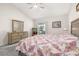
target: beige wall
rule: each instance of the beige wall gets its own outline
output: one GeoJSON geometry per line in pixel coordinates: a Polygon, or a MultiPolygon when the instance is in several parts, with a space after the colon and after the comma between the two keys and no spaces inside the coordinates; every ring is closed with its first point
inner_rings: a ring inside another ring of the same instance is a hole
{"type": "Polygon", "coordinates": [[[41,22],[45,23],[46,25],[46,33],[50,33],[57,34],[63,32],[65,30],[69,31],[68,30],[69,28],[69,24],[68,15],[59,15],[61,16],[57,16],[47,17],[36,20],[36,25],[41,22]],[[61,21],[61,28],[52,28],[52,22],[55,21],[61,21]]]}
{"type": "MultiPolygon", "coordinates": [[[[22,13],[22,12],[17,9],[17,8],[10,4],[0,4],[0,46],[7,44],[8,41],[7,32],[11,32],[12,31],[12,27],[11,22],[12,24],[11,20],[13,19],[14,20],[19,20],[24,21],[24,31],[26,31],[30,32],[30,31],[33,26],[33,21],[22,13]]],[[[29,34],[30,36],[30,33],[29,34]]]]}

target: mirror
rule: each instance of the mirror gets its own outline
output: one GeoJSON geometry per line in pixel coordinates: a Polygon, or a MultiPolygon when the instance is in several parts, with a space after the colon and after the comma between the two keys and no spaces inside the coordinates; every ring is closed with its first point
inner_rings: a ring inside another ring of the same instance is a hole
{"type": "Polygon", "coordinates": [[[23,21],[13,20],[12,21],[12,32],[23,32],[24,24],[24,22],[23,21]]]}

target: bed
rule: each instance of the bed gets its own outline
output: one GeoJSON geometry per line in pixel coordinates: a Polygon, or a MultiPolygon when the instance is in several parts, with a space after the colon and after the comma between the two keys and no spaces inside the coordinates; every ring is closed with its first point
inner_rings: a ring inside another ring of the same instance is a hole
{"type": "Polygon", "coordinates": [[[57,35],[48,34],[42,35],[37,35],[30,37],[24,39],[20,41],[17,45],[16,49],[19,53],[19,55],[24,56],[60,56],[64,55],[69,52],[76,48],[76,41],[79,39],[77,37],[67,33],[61,33],[57,35]]]}
{"type": "Polygon", "coordinates": [[[76,56],[74,55],[78,56],[77,55],[79,56],[79,48],[77,48],[77,43],[76,45],[79,35],[79,18],[76,20],[71,22],[71,34],[67,33],[68,32],[64,32],[57,34],[53,34],[55,35],[51,34],[39,35],[37,35],[23,39],[20,41],[19,42],[16,47],[16,50],[20,53],[17,55],[26,56],[60,56],[64,55],[68,56],[71,55],[69,56],[73,55],[76,56]]]}

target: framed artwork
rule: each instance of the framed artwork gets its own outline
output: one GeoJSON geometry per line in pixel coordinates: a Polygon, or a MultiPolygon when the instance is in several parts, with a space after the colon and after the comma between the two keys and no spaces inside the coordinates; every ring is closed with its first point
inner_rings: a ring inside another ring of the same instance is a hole
{"type": "Polygon", "coordinates": [[[78,13],[79,9],[79,2],[76,6],[76,10],[78,13]]]}
{"type": "Polygon", "coordinates": [[[13,20],[12,21],[12,32],[23,32],[24,28],[24,22],[23,21],[13,20]]]}
{"type": "Polygon", "coordinates": [[[53,22],[52,23],[52,28],[61,28],[61,21],[55,21],[53,22]]]}

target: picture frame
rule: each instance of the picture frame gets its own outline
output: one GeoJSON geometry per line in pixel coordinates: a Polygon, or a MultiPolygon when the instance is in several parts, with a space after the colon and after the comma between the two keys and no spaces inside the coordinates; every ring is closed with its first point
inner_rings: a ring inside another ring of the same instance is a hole
{"type": "Polygon", "coordinates": [[[24,28],[24,22],[23,21],[13,20],[12,21],[12,32],[23,32],[24,28]]]}
{"type": "Polygon", "coordinates": [[[79,9],[79,2],[76,6],[76,10],[78,13],[79,9]]]}
{"type": "Polygon", "coordinates": [[[61,28],[61,21],[55,21],[53,22],[52,23],[52,28],[61,28]]]}

